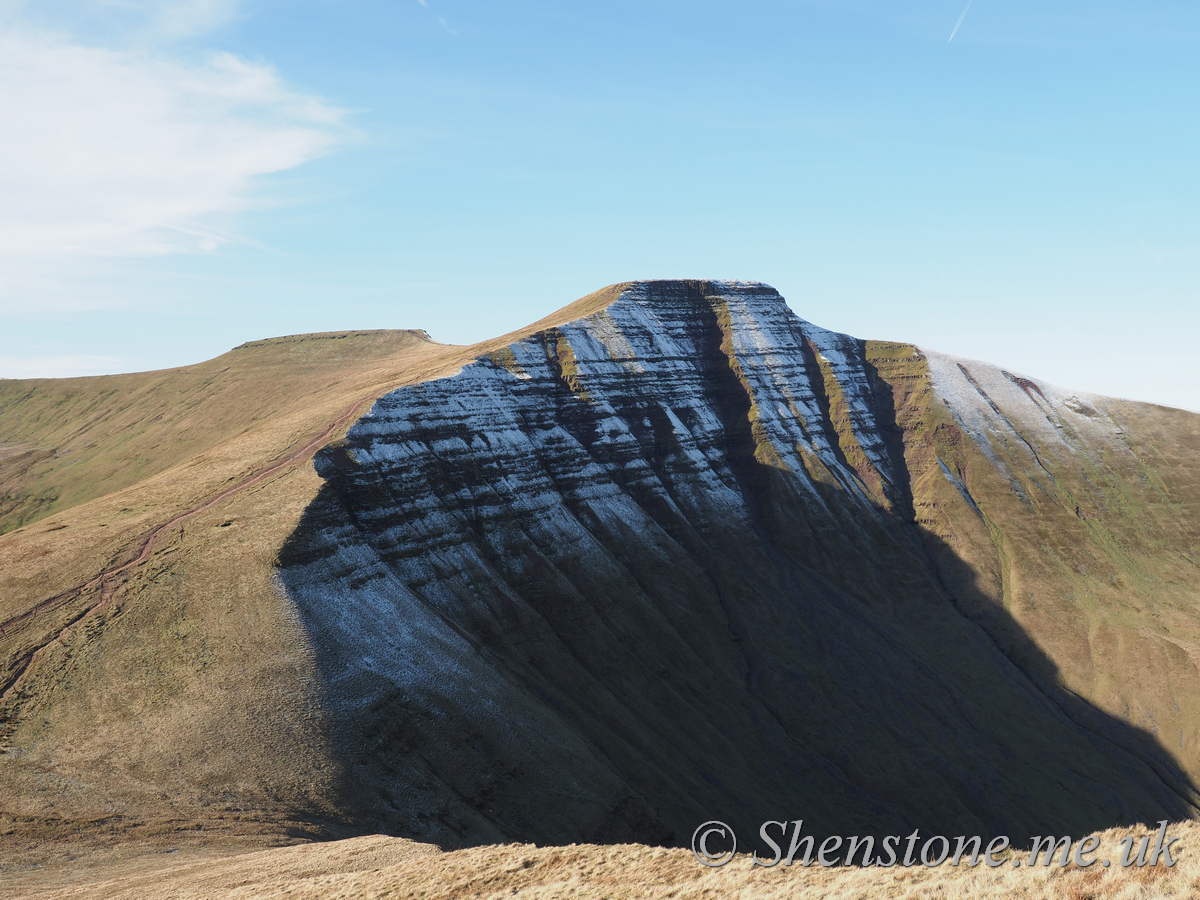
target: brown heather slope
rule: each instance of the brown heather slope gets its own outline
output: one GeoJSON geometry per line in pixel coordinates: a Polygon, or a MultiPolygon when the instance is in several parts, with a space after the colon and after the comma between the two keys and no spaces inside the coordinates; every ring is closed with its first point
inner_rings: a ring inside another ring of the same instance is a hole
{"type": "MultiPolygon", "coordinates": [[[[11,884],[34,884],[38,862],[119,844],[116,858],[155,848],[202,854],[380,830],[449,847],[507,841],[682,844],[704,818],[726,818],[748,841],[764,818],[803,818],[814,833],[1073,833],[1196,814],[1199,767],[1198,415],[1065,392],[980,363],[833,334],[794,317],[771,288],[747,283],[662,282],[613,285],[515,334],[468,348],[440,346],[413,332],[355,332],[254,342],[209,363],[166,372],[53,382],[0,382],[0,587],[0,864],[11,884]]],[[[664,876],[699,894],[689,859],[650,849],[589,849],[572,858],[581,873],[596,860],[625,860],[605,896],[633,896],[642,859],[675,859],[664,876]]],[[[460,864],[492,873],[470,883],[486,896],[518,850],[484,849],[437,857],[452,897],[460,864]]],[[[283,863],[277,890],[391,890],[387,882],[320,880],[297,888],[283,863]]],[[[412,869],[395,883],[399,896],[415,895],[421,874],[412,869]]],[[[754,880],[704,883],[703,889],[757,891],[754,880]]],[[[897,891],[925,875],[895,873],[897,891]]],[[[81,875],[59,866],[42,883],[81,875]]]]}

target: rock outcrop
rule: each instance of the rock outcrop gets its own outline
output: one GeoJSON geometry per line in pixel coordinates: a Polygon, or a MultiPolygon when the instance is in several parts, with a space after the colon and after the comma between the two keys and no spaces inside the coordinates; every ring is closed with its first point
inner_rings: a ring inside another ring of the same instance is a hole
{"type": "MultiPolygon", "coordinates": [[[[1185,751],[1165,739],[1163,724],[1192,726],[1176,700],[1197,686],[1194,663],[1175,660],[1170,691],[1097,667],[1086,637],[1131,650],[1130,635],[1172,661],[1180,645],[1130,619],[1119,580],[1156,569],[1155,554],[1195,554],[1193,517],[1171,505],[1162,474],[1126,440],[1118,415],[1146,415],[966,361],[826,331],[796,317],[774,290],[761,284],[675,281],[625,284],[603,310],[489,353],[452,376],[393,391],[316,460],[325,485],[280,554],[281,577],[316,647],[326,718],[343,767],[342,800],[361,826],[450,845],[501,840],[684,843],[699,822],[721,818],[749,837],[764,819],[802,819],[814,834],[1079,834],[1127,822],[1190,817],[1198,801],[1185,751]],[[1064,575],[1081,553],[1110,581],[1104,600],[1065,599],[1064,575]],[[1151,715],[1129,715],[1129,697],[1151,715]]],[[[1195,592],[1194,557],[1178,563],[1177,593],[1195,592]]]]}

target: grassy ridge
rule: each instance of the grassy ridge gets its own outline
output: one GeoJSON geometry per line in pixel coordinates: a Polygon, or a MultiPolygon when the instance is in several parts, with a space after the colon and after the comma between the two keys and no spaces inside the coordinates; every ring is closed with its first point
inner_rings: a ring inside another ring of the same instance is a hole
{"type": "Polygon", "coordinates": [[[7,451],[0,449],[0,533],[131,485],[282,414],[303,409],[316,396],[350,385],[364,366],[436,348],[422,331],[359,331],[285,337],[247,343],[213,360],[191,366],[151,372],[84,378],[24,380],[0,380],[0,439],[7,451]]]}

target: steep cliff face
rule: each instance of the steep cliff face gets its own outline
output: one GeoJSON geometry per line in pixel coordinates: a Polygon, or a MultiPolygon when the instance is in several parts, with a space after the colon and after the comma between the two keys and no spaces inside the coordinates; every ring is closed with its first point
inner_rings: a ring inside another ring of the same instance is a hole
{"type": "MultiPolygon", "coordinates": [[[[503,839],[680,842],[704,819],[721,818],[750,836],[764,819],[802,819],[817,833],[1080,833],[1136,819],[1181,818],[1195,811],[1196,791],[1159,736],[1118,709],[1123,695],[1096,687],[1107,678],[1070,651],[1089,620],[1076,614],[1068,639],[1036,631],[1040,565],[1061,566],[1063,548],[1033,563],[1044,530],[1064,546],[1079,537],[1103,543],[1090,503],[1109,490],[1140,504],[1160,487],[1127,474],[1146,462],[1115,433],[1118,411],[976,364],[829,332],[796,318],[771,287],[745,283],[653,282],[624,285],[605,309],[492,352],[450,377],[395,390],[316,460],[325,485],[280,554],[282,579],[316,647],[326,714],[344,771],[343,802],[361,824],[449,844],[503,839]],[[1093,493],[1071,486],[1078,471],[1093,493]]],[[[1184,539],[1189,513],[1167,509],[1175,530],[1158,544],[1184,539]]],[[[1179,596],[1195,589],[1194,557],[1180,564],[1179,596]]],[[[1195,684],[1191,662],[1177,666],[1179,684],[1195,684]]]]}

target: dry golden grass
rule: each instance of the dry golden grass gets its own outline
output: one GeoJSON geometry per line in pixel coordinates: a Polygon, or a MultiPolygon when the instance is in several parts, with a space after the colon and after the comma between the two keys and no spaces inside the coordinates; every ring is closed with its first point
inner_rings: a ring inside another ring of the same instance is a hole
{"type": "MultiPolygon", "coordinates": [[[[1200,837],[1200,825],[1188,822],[1171,826],[1167,834],[1178,837],[1175,867],[1120,868],[1117,841],[1127,834],[1147,834],[1146,828],[1103,832],[1096,859],[1112,858],[1114,866],[1014,868],[1009,862],[997,868],[942,865],[936,868],[755,868],[744,854],[719,870],[701,867],[689,851],[636,845],[539,847],[518,844],[487,846],[444,853],[431,846],[396,838],[374,836],[224,856],[206,850],[125,858],[81,858],[73,869],[30,872],[9,882],[9,896],[35,898],[129,898],[190,900],[194,898],[312,898],[320,900],[347,898],[415,898],[445,900],[513,898],[633,898],[685,900],[712,898],[826,900],[986,900],[1003,897],[1018,900],[1180,900],[1200,896],[1200,857],[1191,849],[1200,837]]],[[[1027,863],[1025,853],[1011,857],[1027,863]]]]}

